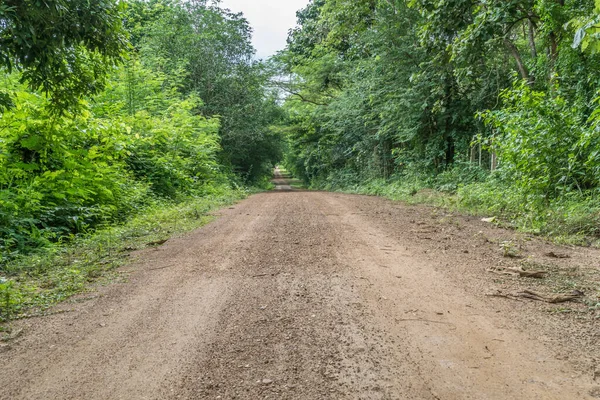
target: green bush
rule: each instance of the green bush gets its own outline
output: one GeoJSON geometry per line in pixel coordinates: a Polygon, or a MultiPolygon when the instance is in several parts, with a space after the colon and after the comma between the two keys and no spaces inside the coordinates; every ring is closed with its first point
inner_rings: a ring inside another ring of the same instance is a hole
{"type": "Polygon", "coordinates": [[[511,180],[511,185],[517,186],[535,195],[540,194],[546,199],[555,198],[571,191],[582,192],[600,187],[600,179],[598,163],[600,161],[599,130],[589,127],[578,108],[570,104],[560,95],[559,88],[555,87],[553,92],[535,92],[525,81],[518,81],[513,88],[502,92],[504,107],[496,111],[490,111],[482,114],[485,121],[497,131],[496,135],[487,140],[488,147],[497,153],[501,162],[500,167],[505,175],[511,180]]]}
{"type": "Polygon", "coordinates": [[[72,233],[80,233],[135,206],[132,200],[141,197],[146,190],[146,184],[133,182],[133,176],[126,170],[124,146],[125,138],[120,132],[120,127],[111,121],[99,121],[88,112],[75,115],[64,114],[59,116],[50,112],[48,99],[38,93],[30,92],[15,82],[17,77],[10,77],[4,81],[15,90],[15,107],[3,113],[2,117],[4,128],[0,133],[0,250],[4,259],[7,253],[44,245],[49,241],[55,241],[72,233]]]}
{"type": "Polygon", "coordinates": [[[14,288],[14,282],[5,278],[0,277],[0,322],[4,322],[10,319],[12,315],[18,313],[20,309],[21,305],[23,301],[23,294],[14,288]]]}
{"type": "Polygon", "coordinates": [[[218,133],[219,120],[205,118],[194,113],[201,101],[193,96],[183,98],[171,89],[164,76],[144,69],[137,63],[126,74],[116,71],[107,90],[97,98],[92,107],[81,101],[81,113],[57,115],[49,111],[49,100],[41,94],[29,91],[19,83],[16,75],[5,77],[4,84],[15,92],[15,106],[1,115],[5,127],[0,133],[0,263],[22,253],[56,242],[69,240],[74,236],[111,223],[125,221],[149,204],[155,196],[177,201],[192,195],[210,194],[214,186],[221,185],[226,179],[217,160],[220,149],[218,133]],[[128,80],[132,73],[145,77],[143,91],[134,97],[139,101],[133,114],[129,114],[131,104],[123,94],[126,88],[134,90],[128,80]]]}
{"type": "Polygon", "coordinates": [[[489,172],[475,164],[466,162],[457,162],[448,169],[433,177],[433,187],[438,190],[445,192],[454,193],[461,187],[473,183],[485,182],[489,176],[489,172]]]}

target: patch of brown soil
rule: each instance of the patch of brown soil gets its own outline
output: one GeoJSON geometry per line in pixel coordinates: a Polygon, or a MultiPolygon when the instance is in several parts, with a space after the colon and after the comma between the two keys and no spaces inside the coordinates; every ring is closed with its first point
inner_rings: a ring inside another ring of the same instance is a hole
{"type": "Polygon", "coordinates": [[[595,366],[599,356],[597,314],[582,302],[555,304],[486,296],[491,293],[515,293],[526,288],[547,294],[576,289],[585,292],[588,304],[597,296],[600,253],[594,249],[561,248],[476,220],[425,207],[410,207],[378,198],[315,192],[282,191],[256,195],[223,213],[219,219],[194,233],[137,254],[137,262],[124,270],[129,281],[99,289],[96,297],[88,301],[61,305],[74,311],[20,322],[24,333],[1,351],[0,398],[5,399],[406,399],[589,399],[600,393],[595,366]],[[490,268],[546,269],[546,278],[536,279],[489,273],[490,268]],[[516,246],[521,258],[507,258],[500,244],[509,241],[516,246]],[[550,252],[569,254],[570,258],[548,257],[550,252]]]}

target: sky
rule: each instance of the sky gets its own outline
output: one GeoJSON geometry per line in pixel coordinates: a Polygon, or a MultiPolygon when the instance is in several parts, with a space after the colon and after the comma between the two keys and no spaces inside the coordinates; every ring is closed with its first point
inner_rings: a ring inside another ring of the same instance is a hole
{"type": "Polygon", "coordinates": [[[288,31],[296,25],[296,11],[306,6],[310,0],[222,0],[221,5],[222,8],[228,8],[234,12],[242,12],[253,28],[253,40],[254,46],[257,50],[257,58],[264,59],[274,54],[285,47],[288,31]]]}

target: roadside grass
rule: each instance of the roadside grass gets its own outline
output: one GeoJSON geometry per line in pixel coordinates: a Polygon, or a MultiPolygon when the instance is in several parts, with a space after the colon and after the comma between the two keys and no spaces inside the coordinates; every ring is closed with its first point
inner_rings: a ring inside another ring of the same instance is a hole
{"type": "MultiPolygon", "coordinates": [[[[77,237],[67,244],[57,244],[29,255],[14,259],[0,266],[0,324],[13,320],[42,315],[53,305],[65,300],[74,295],[90,289],[93,284],[104,284],[116,279],[115,269],[128,263],[130,251],[157,245],[174,236],[191,231],[208,223],[214,219],[210,212],[241,200],[250,194],[251,190],[223,188],[214,194],[204,197],[193,197],[177,204],[161,201],[157,201],[124,224],[115,226],[108,226],[89,235],[77,237]]],[[[11,330],[5,326],[0,325],[0,332],[11,330]]]]}
{"type": "Polygon", "coordinates": [[[522,193],[490,182],[476,182],[457,185],[447,190],[417,177],[404,177],[390,180],[378,179],[368,180],[346,184],[343,180],[336,180],[334,184],[318,182],[310,188],[348,193],[379,196],[409,204],[425,204],[479,217],[492,217],[497,225],[540,236],[555,243],[560,244],[600,247],[600,196],[566,195],[551,201],[532,200],[522,193]]]}

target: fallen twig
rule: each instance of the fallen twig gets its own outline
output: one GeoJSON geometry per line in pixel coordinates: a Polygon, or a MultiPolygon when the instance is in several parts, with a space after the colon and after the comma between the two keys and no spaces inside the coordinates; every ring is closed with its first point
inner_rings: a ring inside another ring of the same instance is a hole
{"type": "Polygon", "coordinates": [[[515,296],[510,294],[504,294],[500,292],[496,293],[486,294],[486,296],[491,297],[499,297],[517,301],[522,301],[522,300],[515,296]]]}
{"type": "Polygon", "coordinates": [[[171,264],[171,265],[149,269],[147,270],[149,271],[153,271],[160,270],[168,268],[175,266],[175,264],[171,264]]]}
{"type": "Polygon", "coordinates": [[[525,290],[518,293],[519,296],[533,300],[546,302],[553,304],[565,302],[575,300],[581,298],[585,293],[576,290],[568,294],[564,294],[550,295],[549,296],[537,293],[530,290],[525,290]]]}
{"type": "Polygon", "coordinates": [[[549,252],[545,254],[548,257],[560,259],[563,259],[570,258],[570,255],[558,253],[553,252],[549,252]]]}
{"type": "Polygon", "coordinates": [[[41,317],[45,317],[60,314],[73,312],[76,310],[72,309],[64,309],[66,310],[47,311],[43,311],[25,314],[19,315],[13,318],[13,320],[18,320],[34,318],[41,317]]]}
{"type": "Polygon", "coordinates": [[[275,276],[280,274],[280,271],[275,271],[277,272],[265,273],[254,275],[252,275],[253,278],[262,277],[271,276],[275,276]]]}
{"type": "Polygon", "coordinates": [[[454,326],[454,324],[448,322],[431,320],[425,319],[415,318],[411,318],[409,319],[396,319],[396,323],[397,322],[414,321],[419,322],[434,323],[447,325],[454,326]]]}
{"type": "Polygon", "coordinates": [[[521,277],[526,277],[539,278],[537,279],[543,278],[547,273],[547,271],[541,270],[535,270],[527,271],[520,267],[516,267],[518,268],[507,268],[507,270],[516,274],[517,274],[521,277]]]}
{"type": "Polygon", "coordinates": [[[496,269],[490,269],[487,271],[494,273],[504,275],[510,275],[524,277],[538,278],[539,279],[544,278],[547,273],[547,271],[540,270],[536,270],[528,271],[520,267],[508,267],[510,268],[496,269]]]}
{"type": "Polygon", "coordinates": [[[147,243],[146,246],[150,247],[153,246],[159,246],[167,242],[169,240],[167,239],[163,239],[165,240],[160,240],[147,243]]]}

